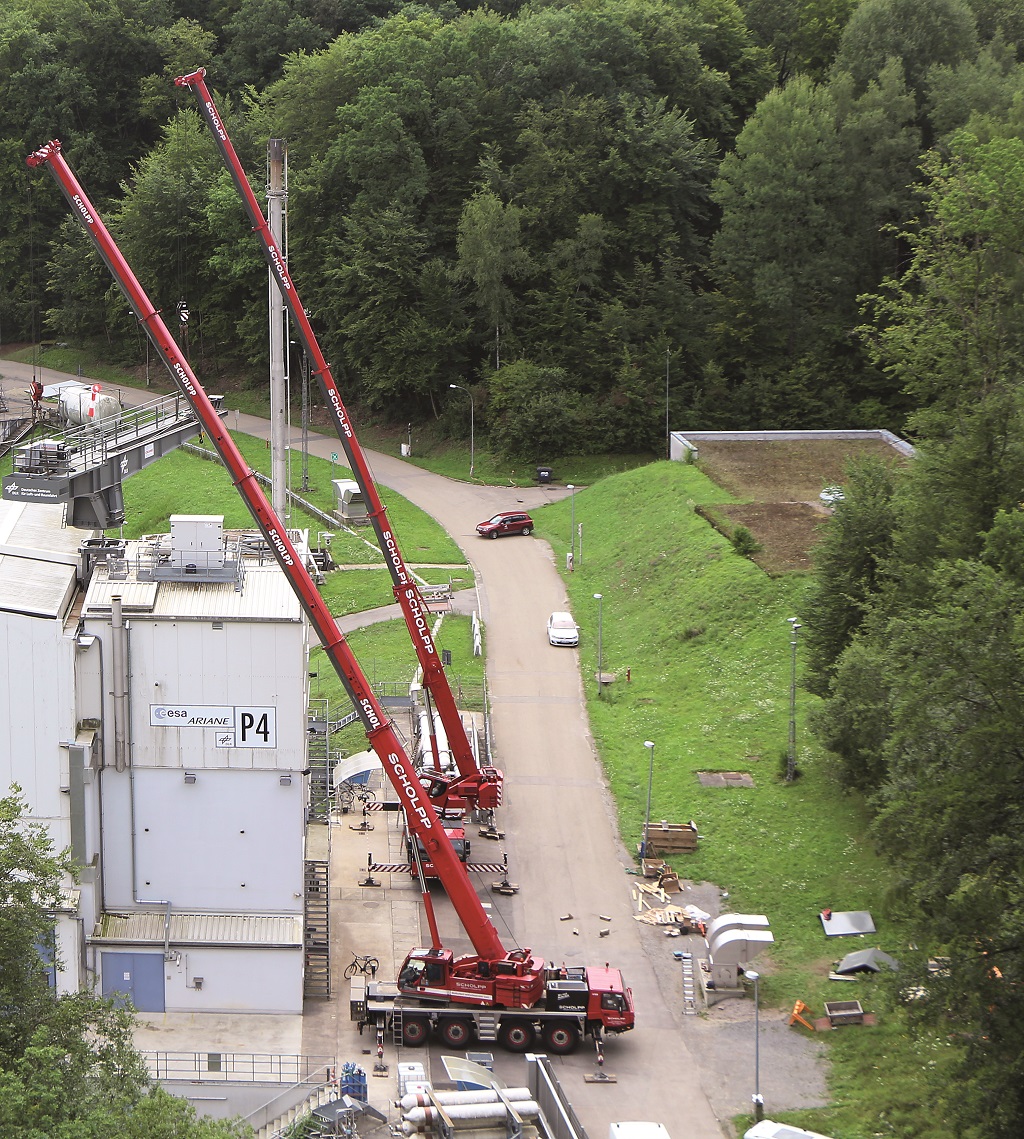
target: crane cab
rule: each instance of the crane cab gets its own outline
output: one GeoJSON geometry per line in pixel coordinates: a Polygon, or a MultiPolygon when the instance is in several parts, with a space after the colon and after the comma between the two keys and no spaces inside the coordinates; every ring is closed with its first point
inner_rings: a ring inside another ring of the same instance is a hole
{"type": "Polygon", "coordinates": [[[508,1008],[531,1008],[544,996],[544,961],[534,957],[529,949],[512,950],[499,960],[488,961],[474,955],[455,956],[452,950],[416,948],[408,955],[398,975],[398,987],[401,994],[424,1003],[450,1002],[475,1005],[489,1005],[508,1008]]]}

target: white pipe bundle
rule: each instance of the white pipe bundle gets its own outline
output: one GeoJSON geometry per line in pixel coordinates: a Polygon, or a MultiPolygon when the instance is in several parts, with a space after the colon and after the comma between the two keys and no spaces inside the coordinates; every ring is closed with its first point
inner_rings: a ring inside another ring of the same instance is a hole
{"type": "MultiPolygon", "coordinates": [[[[434,1101],[444,1106],[466,1104],[493,1103],[499,1102],[497,1094],[494,1089],[481,1089],[458,1091],[437,1091],[433,1093],[434,1101]]],[[[399,1106],[404,1110],[422,1106],[430,1106],[432,1101],[426,1092],[411,1092],[402,1097],[399,1106]]],[[[514,1101],[532,1099],[532,1094],[527,1087],[502,1089],[507,1100],[514,1101]]]]}
{"type": "MultiPolygon", "coordinates": [[[[457,1130],[472,1128],[503,1125],[508,1117],[505,1105],[500,1103],[480,1103],[445,1106],[444,1110],[457,1130]]],[[[440,1110],[434,1107],[425,1106],[412,1108],[405,1113],[402,1129],[406,1135],[439,1130],[442,1122],[440,1110]]],[[[535,1120],[540,1114],[539,1105],[533,1100],[516,1101],[513,1108],[522,1117],[535,1120]]]]}

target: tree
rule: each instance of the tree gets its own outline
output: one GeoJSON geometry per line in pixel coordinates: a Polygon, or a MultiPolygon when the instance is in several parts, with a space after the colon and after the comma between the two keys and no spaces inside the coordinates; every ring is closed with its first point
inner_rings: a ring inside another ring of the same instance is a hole
{"type": "Polygon", "coordinates": [[[743,0],[742,7],[748,24],[758,43],[770,48],[775,61],[777,85],[782,86],[793,76],[802,75],[821,82],[835,59],[842,33],[856,4],[854,0],[820,0],[815,4],[794,5],[788,0],[743,0]]]}
{"type": "Polygon", "coordinates": [[[1017,1135],[1024,1116],[1021,1082],[1024,952],[1021,912],[1024,901],[1024,843],[1019,820],[1024,806],[1024,642],[1024,600],[1018,583],[988,566],[953,560],[936,568],[932,605],[904,613],[886,626],[892,729],[886,745],[889,773],[872,833],[900,875],[902,906],[927,953],[948,955],[951,969],[931,1018],[958,1027],[970,1044],[945,1113],[970,1133],[980,1119],[985,1137],[1017,1135]]]}
{"type": "Polygon", "coordinates": [[[512,283],[526,275],[532,265],[529,255],[522,245],[521,226],[521,210],[513,205],[506,205],[491,191],[480,191],[466,203],[459,223],[457,244],[458,256],[456,276],[471,283],[473,300],[494,332],[495,371],[501,367],[501,342],[503,330],[507,333],[514,306],[512,283]]]}
{"type": "Polygon", "coordinates": [[[814,552],[815,576],[803,610],[804,640],[808,671],[808,688],[820,696],[828,696],[839,660],[881,593],[885,580],[886,565],[891,555],[898,515],[894,501],[896,474],[892,465],[874,459],[850,466],[843,484],[844,497],[836,507],[814,552]]]}
{"type": "Polygon", "coordinates": [[[941,413],[972,406],[996,388],[1016,385],[1024,359],[1024,298],[1020,271],[1021,235],[1024,231],[1024,138],[996,138],[984,144],[965,131],[952,138],[948,157],[932,151],[925,160],[924,216],[918,226],[903,233],[912,254],[909,269],[899,279],[886,278],[878,295],[864,299],[873,323],[863,329],[875,360],[899,382],[918,408],[935,408],[941,413]]]}
{"type": "Polygon", "coordinates": [[[575,380],[561,369],[542,367],[525,360],[519,360],[496,371],[490,379],[491,396],[488,415],[491,442],[502,455],[513,461],[538,461],[580,447],[581,454],[588,445],[597,445],[597,436],[593,429],[597,415],[593,403],[580,394],[575,380]]]}
{"type": "Polygon", "coordinates": [[[341,309],[335,320],[345,357],[360,381],[361,396],[372,409],[400,406],[407,411],[429,407],[432,394],[463,373],[466,355],[467,323],[452,280],[441,264],[427,256],[427,241],[408,210],[397,207],[377,212],[363,210],[347,220],[345,246],[337,252],[341,265],[329,264],[328,276],[337,282],[341,309]]]}
{"type": "Polygon", "coordinates": [[[908,88],[917,95],[919,104],[923,102],[926,76],[930,66],[942,64],[951,65],[974,56],[977,50],[977,37],[974,16],[966,0],[863,0],[853,11],[844,30],[835,67],[852,75],[858,91],[865,91],[870,80],[878,78],[889,61],[894,58],[902,62],[908,88]]]}
{"type": "Polygon", "coordinates": [[[784,89],[771,92],[761,103],[736,140],[736,150],[723,158],[712,196],[722,210],[721,226],[712,243],[713,272],[722,293],[725,329],[741,340],[748,360],[782,353],[792,361],[842,325],[843,282],[852,251],[842,223],[849,212],[856,188],[845,162],[837,131],[835,105],[828,91],[804,79],[795,79],[784,89]]]}

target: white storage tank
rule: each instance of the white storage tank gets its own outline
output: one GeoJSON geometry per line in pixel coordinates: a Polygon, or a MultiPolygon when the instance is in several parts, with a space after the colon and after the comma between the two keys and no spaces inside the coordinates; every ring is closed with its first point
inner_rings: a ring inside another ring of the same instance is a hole
{"type": "Polygon", "coordinates": [[[100,384],[90,386],[75,384],[61,388],[59,398],[59,415],[63,423],[70,427],[91,427],[101,431],[115,430],[119,422],[121,410],[120,402],[117,396],[103,392],[100,384]]]}

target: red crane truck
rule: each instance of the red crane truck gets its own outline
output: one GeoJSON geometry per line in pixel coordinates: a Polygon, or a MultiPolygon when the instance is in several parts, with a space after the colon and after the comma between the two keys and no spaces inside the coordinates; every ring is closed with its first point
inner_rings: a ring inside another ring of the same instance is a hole
{"type": "Polygon", "coordinates": [[[60,141],[52,141],[27,157],[29,167],[47,166],[184,396],[189,401],[292,588],[365,726],[367,737],[404,808],[409,828],[437,871],[475,953],[458,955],[442,946],[428,890],[422,886],[432,946],[413,949],[404,962],[393,990],[368,993],[360,1017],[383,1033],[388,1025],[409,1046],[425,1041],[433,1025],[450,1046],[469,1039],[475,1030],[481,1040],[497,1039],[512,1050],[528,1050],[539,1033],[549,1051],[566,1053],[574,1049],[582,1033],[589,1033],[599,1045],[603,1034],[625,1032],[634,1026],[632,995],[616,968],[549,969],[529,948],[505,949],[447,835],[391,720],[378,700],[286,532],[196,376],[61,153],[60,141]]]}
{"type": "MultiPolygon", "coordinates": [[[[299,297],[281,249],[261,209],[205,81],[205,68],[175,79],[176,85],[190,88],[194,95],[252,224],[272,276],[297,327],[298,334],[317,379],[355,479],[367,505],[367,513],[392,579],[394,592],[411,637],[422,673],[424,690],[439,712],[459,774],[453,777],[442,773],[431,794],[435,807],[449,809],[469,806],[489,811],[501,804],[502,772],[491,766],[478,766],[430,630],[427,609],[419,589],[405,563],[341,395],[299,297]]],[[[438,754],[430,716],[433,756],[438,754]]]]}

